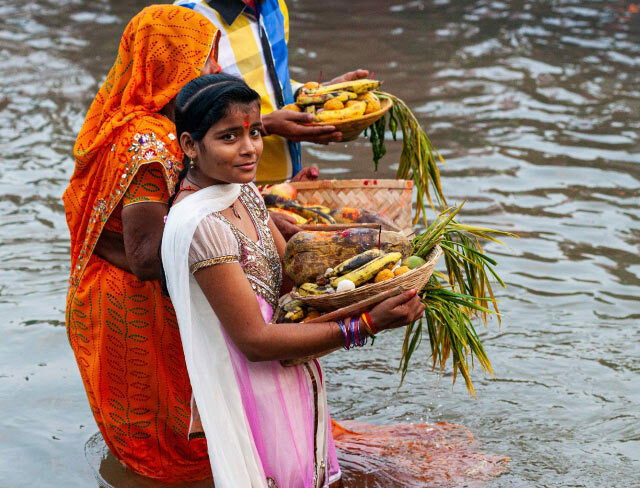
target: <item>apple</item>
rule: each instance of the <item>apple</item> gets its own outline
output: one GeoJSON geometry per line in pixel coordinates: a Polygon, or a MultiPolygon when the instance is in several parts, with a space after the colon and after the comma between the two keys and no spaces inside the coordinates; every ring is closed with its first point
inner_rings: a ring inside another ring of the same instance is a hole
{"type": "Polygon", "coordinates": [[[288,183],[281,183],[270,186],[263,190],[263,195],[273,195],[281,197],[288,200],[295,200],[297,197],[297,189],[292,185],[288,183]]]}

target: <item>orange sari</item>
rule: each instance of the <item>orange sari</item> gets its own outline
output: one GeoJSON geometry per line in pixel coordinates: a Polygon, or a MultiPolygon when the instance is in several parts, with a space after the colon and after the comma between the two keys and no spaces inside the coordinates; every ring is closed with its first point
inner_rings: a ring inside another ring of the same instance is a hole
{"type": "Polygon", "coordinates": [[[71,239],[71,269],[66,314],[68,337],[76,358],[94,417],[109,448],[119,460],[136,473],[167,482],[200,480],[210,475],[205,439],[188,440],[191,392],[175,315],[169,299],[163,296],[159,281],[140,281],[133,275],[106,262],[92,252],[104,227],[118,231],[122,206],[148,200],[166,201],[175,184],[183,156],[175,136],[175,124],[158,112],[177,95],[182,86],[198,76],[219,37],[217,30],[206,18],[190,9],[169,5],[155,5],[147,8],[133,18],[126,28],[121,40],[116,61],[90,107],[74,148],[75,170],[63,197],[71,239]]]}

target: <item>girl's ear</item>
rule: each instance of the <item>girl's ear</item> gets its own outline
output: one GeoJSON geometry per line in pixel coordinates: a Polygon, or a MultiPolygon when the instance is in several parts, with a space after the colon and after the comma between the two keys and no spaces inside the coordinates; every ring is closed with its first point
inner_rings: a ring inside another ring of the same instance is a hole
{"type": "Polygon", "coordinates": [[[180,137],[179,143],[185,154],[185,155],[191,159],[197,159],[196,143],[192,136],[188,132],[183,132],[180,137]]]}

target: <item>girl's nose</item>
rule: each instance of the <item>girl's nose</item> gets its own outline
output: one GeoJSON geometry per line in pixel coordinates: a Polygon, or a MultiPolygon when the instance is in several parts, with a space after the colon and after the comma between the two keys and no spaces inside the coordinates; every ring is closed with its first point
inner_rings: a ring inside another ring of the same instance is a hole
{"type": "Polygon", "coordinates": [[[245,135],[243,138],[243,143],[241,147],[241,154],[244,155],[253,155],[256,153],[256,149],[255,142],[250,136],[251,135],[245,135]]]}

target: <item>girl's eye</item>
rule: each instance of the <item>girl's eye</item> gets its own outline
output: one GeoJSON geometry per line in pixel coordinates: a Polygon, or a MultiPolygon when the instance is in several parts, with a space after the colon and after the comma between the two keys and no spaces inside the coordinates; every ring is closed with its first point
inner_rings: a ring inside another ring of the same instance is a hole
{"type": "Polygon", "coordinates": [[[260,130],[256,128],[253,128],[250,133],[251,137],[259,137],[261,134],[260,130]]]}
{"type": "Polygon", "coordinates": [[[236,135],[232,133],[223,134],[221,138],[225,141],[233,141],[236,139],[236,135]]]}

